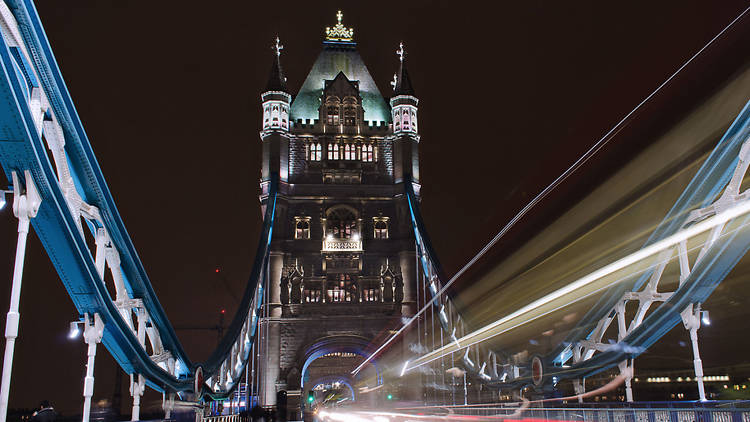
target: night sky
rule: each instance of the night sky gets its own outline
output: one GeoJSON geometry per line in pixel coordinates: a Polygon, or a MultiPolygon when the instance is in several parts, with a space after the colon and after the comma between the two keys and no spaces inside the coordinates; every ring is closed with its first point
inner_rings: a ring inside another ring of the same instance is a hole
{"type": "MultiPolygon", "coordinates": [[[[190,356],[197,362],[207,357],[216,344],[216,332],[184,329],[215,326],[221,309],[232,316],[250,272],[261,223],[257,193],[260,170],[260,93],[266,83],[272,58],[270,46],[277,33],[285,47],[281,59],[292,92],[299,88],[320,50],[324,27],[334,25],[336,10],[343,10],[345,26],[353,26],[359,52],[385,97],[390,94],[390,80],[399,63],[395,51],[400,40],[405,43],[409,72],[420,101],[422,208],[426,224],[448,276],[474,255],[522,206],[736,16],[750,3],[742,1],[579,2],[448,2],[415,0],[396,2],[159,2],[38,0],[39,12],[66,82],[120,212],[162,304],[190,356]]],[[[31,234],[21,301],[21,327],[16,349],[10,407],[31,407],[46,398],[64,413],[80,412],[85,350],[83,340],[67,340],[68,323],[78,316],[37,237],[31,234]]],[[[7,312],[17,222],[8,206],[0,215],[0,313],[7,312]]],[[[100,348],[96,369],[95,398],[111,396],[114,389],[115,362],[100,348]]],[[[748,18],[738,36],[714,51],[715,58],[738,52],[737,43],[748,41],[748,18]]],[[[673,87],[674,95],[692,95],[690,84],[673,87]]],[[[123,404],[130,404],[127,388],[123,388],[123,404]]],[[[730,69],[737,61],[716,60],[730,69]]],[[[566,207],[564,197],[550,207],[566,207]]]]}

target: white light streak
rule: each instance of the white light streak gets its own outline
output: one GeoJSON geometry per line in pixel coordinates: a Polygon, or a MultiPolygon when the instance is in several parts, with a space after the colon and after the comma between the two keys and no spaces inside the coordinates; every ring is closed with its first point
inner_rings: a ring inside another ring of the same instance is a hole
{"type": "Polygon", "coordinates": [[[405,373],[407,369],[409,363],[408,359],[404,364],[400,374],[400,376],[403,376],[405,373]]]}
{"type": "Polygon", "coordinates": [[[488,244],[483,248],[447,282],[433,298],[403,326],[350,373],[355,375],[368,363],[373,359],[386,347],[391,343],[412,323],[431,306],[434,301],[452,285],[455,281],[490,249],[522,218],[538,203],[560,184],[585,163],[603,147],[608,143],[612,136],[618,132],[626,121],[688,65],[747,13],[750,7],[748,7],[726,26],[652,92],[646,97],[619,121],[575,162],[535,197],[508,222],[488,244]]]}
{"type": "MultiPolygon", "coordinates": [[[[500,333],[492,333],[493,330],[510,321],[590,284],[600,279],[663,251],[676,246],[681,242],[719,226],[750,212],[750,201],[745,201],[701,222],[680,231],[670,236],[601,268],[537,300],[498,320],[460,338],[464,348],[493,337],[500,333]]],[[[457,350],[451,343],[417,359],[412,366],[405,370],[411,370],[457,350]]]]}

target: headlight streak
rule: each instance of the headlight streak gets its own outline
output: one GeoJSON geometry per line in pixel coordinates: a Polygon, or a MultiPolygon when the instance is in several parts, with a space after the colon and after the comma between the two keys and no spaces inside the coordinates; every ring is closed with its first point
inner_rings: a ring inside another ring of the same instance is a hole
{"type": "MultiPolygon", "coordinates": [[[[478,343],[506,332],[563,308],[564,306],[559,307],[519,322],[498,332],[490,332],[494,329],[512,320],[590,284],[604,277],[675,246],[688,239],[750,212],[750,201],[746,201],[692,226],[682,230],[664,239],[601,268],[533,302],[498,320],[460,338],[462,348],[466,348],[478,343]]],[[[459,350],[455,347],[454,343],[450,343],[415,360],[412,365],[406,368],[407,372],[428,363],[459,350]]],[[[565,306],[575,303],[613,285],[633,275],[628,276],[568,302],[565,306]]],[[[748,225],[743,225],[732,232],[743,228],[748,225]]],[[[674,259],[671,255],[667,262],[674,259]]],[[[656,263],[643,270],[653,267],[656,263]]]]}
{"type": "Polygon", "coordinates": [[[431,300],[422,308],[405,324],[350,373],[355,376],[361,369],[399,336],[406,328],[432,305],[434,301],[442,295],[455,281],[490,249],[520,220],[538,203],[592,157],[609,142],[610,138],[621,130],[623,125],[646,103],[686,67],[747,13],[750,7],[744,10],[683,64],[672,74],[619,121],[567,169],[539,193],[504,226],[487,245],[486,245],[445,284],[431,300]]]}

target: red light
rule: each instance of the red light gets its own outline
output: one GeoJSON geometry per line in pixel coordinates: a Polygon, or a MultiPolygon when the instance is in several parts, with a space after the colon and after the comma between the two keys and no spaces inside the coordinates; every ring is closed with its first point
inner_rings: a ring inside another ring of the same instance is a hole
{"type": "Polygon", "coordinates": [[[225,314],[226,310],[225,312],[225,309],[222,309],[221,312],[221,314],[225,314]]]}
{"type": "Polygon", "coordinates": [[[219,268],[216,268],[215,271],[215,273],[219,273],[220,272],[219,268]]]}

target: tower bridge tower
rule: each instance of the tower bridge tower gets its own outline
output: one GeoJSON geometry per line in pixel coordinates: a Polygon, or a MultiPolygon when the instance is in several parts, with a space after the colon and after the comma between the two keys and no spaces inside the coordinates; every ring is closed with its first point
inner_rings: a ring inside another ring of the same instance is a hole
{"type": "Polygon", "coordinates": [[[400,326],[401,319],[416,313],[416,268],[413,233],[402,183],[412,183],[419,193],[417,99],[407,73],[403,45],[398,50],[400,62],[389,104],[384,98],[357,51],[352,28],[344,27],[340,11],[337,25],[327,28],[321,51],[293,101],[281,67],[283,46],[277,38],[274,48],[274,59],[268,84],[262,95],[263,120],[260,134],[262,149],[261,206],[266,204],[270,179],[277,173],[280,182],[269,265],[269,282],[265,318],[261,320],[259,398],[262,405],[275,405],[277,391],[287,391],[290,412],[299,408],[299,398],[334,388],[356,400],[360,400],[359,387],[376,387],[385,364],[376,360],[354,377],[349,373],[378,346],[371,343],[374,338],[400,326]]]}

